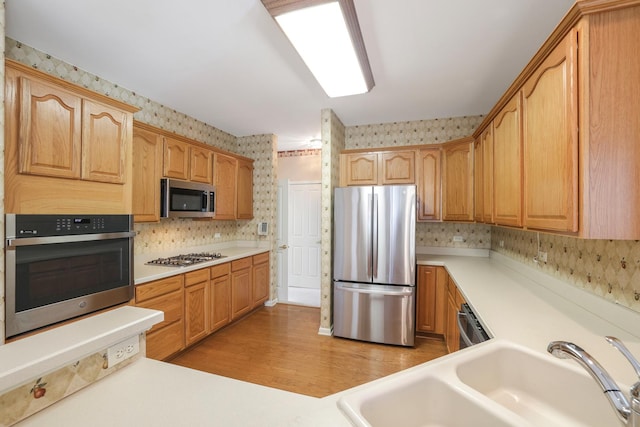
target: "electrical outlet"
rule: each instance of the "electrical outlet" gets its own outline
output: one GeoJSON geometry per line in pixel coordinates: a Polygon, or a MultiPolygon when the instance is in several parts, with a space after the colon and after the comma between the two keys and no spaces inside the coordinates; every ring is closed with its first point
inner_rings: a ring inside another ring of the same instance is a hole
{"type": "Polygon", "coordinates": [[[139,352],[139,339],[137,335],[135,335],[108,348],[107,355],[108,367],[111,367],[133,356],[139,352]]]}
{"type": "Polygon", "coordinates": [[[538,253],[538,257],[537,257],[540,262],[547,262],[547,252],[539,251],[538,253]]]}
{"type": "Polygon", "coordinates": [[[458,235],[454,235],[456,236],[453,236],[452,240],[454,241],[452,242],[463,242],[464,240],[463,236],[458,235]]]}
{"type": "Polygon", "coordinates": [[[499,242],[499,246],[500,248],[504,248],[504,240],[500,240],[499,242]]]}
{"type": "Polygon", "coordinates": [[[217,238],[215,239],[221,238],[221,234],[219,232],[215,232],[217,233],[214,233],[214,238],[217,238]]]}

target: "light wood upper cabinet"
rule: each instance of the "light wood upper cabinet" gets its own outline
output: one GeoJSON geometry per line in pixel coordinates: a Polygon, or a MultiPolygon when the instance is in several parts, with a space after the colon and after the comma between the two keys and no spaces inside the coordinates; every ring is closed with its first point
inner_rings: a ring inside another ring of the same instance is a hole
{"type": "Polygon", "coordinates": [[[144,129],[136,123],[133,129],[133,211],[135,222],[156,222],[160,220],[160,180],[162,175],[163,149],[163,137],[155,132],[144,129]]]}
{"type": "Polygon", "coordinates": [[[18,78],[19,103],[19,173],[36,175],[78,179],[81,175],[82,130],[81,124],[82,116],[82,98],[76,94],[30,76],[22,76],[18,78]]]}
{"type": "Polygon", "coordinates": [[[442,180],[443,194],[442,201],[443,205],[442,210],[443,220],[448,221],[472,221],[474,216],[473,205],[473,139],[466,142],[457,142],[443,145],[442,174],[442,180]]]}
{"type": "Polygon", "coordinates": [[[640,56],[637,49],[640,44],[640,6],[631,7],[590,15],[578,26],[580,69],[580,120],[581,202],[580,235],[586,238],[639,240],[640,236],[640,192],[638,188],[640,181],[640,84],[640,56]]]}
{"type": "Polygon", "coordinates": [[[236,187],[237,191],[237,206],[236,217],[239,219],[253,219],[253,162],[249,160],[238,159],[237,166],[237,183],[236,187]]]}
{"type": "Polygon", "coordinates": [[[190,157],[189,180],[195,182],[199,182],[208,184],[212,184],[213,180],[213,176],[212,167],[213,151],[199,146],[190,146],[190,157]]]}
{"type": "Polygon", "coordinates": [[[411,184],[415,183],[415,151],[392,151],[380,153],[381,176],[379,178],[379,184],[386,185],[411,184]]]}
{"type": "Polygon", "coordinates": [[[520,93],[518,93],[502,110],[493,121],[494,135],[494,154],[493,158],[494,180],[493,190],[494,200],[494,220],[497,225],[522,226],[522,151],[520,93]]]}
{"type": "Polygon", "coordinates": [[[216,219],[235,219],[237,206],[237,174],[238,160],[234,157],[219,153],[215,153],[214,158],[214,182],[216,189],[216,219]]]}
{"type": "Polygon", "coordinates": [[[82,178],[87,180],[121,184],[125,181],[127,149],[130,145],[130,130],[127,126],[127,121],[131,122],[131,114],[108,106],[101,103],[83,99],[82,118],[82,178]]]}
{"type": "Polygon", "coordinates": [[[441,186],[441,147],[419,150],[417,154],[417,221],[441,220],[441,202],[440,198],[441,186]]]}
{"type": "Polygon", "coordinates": [[[524,155],[524,224],[530,228],[569,232],[578,232],[578,145],[577,74],[577,43],[575,31],[571,31],[535,71],[522,88],[523,139],[524,155]]]}
{"type": "Polygon", "coordinates": [[[137,108],[62,80],[7,58],[5,62],[5,123],[4,132],[5,212],[35,215],[44,212],[68,213],[131,214],[132,134],[133,114],[137,108]]]}
{"type": "Polygon", "coordinates": [[[163,176],[170,178],[173,178],[185,180],[189,179],[190,163],[190,148],[188,143],[174,139],[169,137],[165,137],[163,172],[163,176]]]}
{"type": "Polygon", "coordinates": [[[483,158],[482,139],[479,138],[474,141],[474,220],[478,222],[483,222],[484,218],[483,209],[484,209],[483,198],[483,190],[484,192],[483,183],[483,158]]]}
{"type": "Polygon", "coordinates": [[[373,185],[416,184],[415,173],[415,150],[408,150],[404,151],[394,150],[395,151],[345,153],[341,154],[341,169],[340,186],[373,185]]]}
{"type": "MultiPolygon", "coordinates": [[[[482,174],[482,182],[481,180],[482,190],[483,216],[482,221],[485,223],[494,223],[493,211],[494,197],[493,191],[494,173],[494,135],[492,127],[490,127],[481,135],[482,143],[482,153],[483,159],[482,163],[483,167],[482,174]]],[[[476,183],[475,186],[480,185],[480,183],[476,183]]]]}
{"type": "Polygon", "coordinates": [[[342,174],[341,185],[344,186],[367,185],[378,185],[378,153],[351,153],[341,155],[341,170],[342,174]]]}

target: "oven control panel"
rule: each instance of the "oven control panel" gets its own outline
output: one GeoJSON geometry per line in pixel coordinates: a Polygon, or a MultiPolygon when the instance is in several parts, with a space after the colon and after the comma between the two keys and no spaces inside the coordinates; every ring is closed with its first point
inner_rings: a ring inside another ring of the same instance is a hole
{"type": "Polygon", "coordinates": [[[40,215],[18,214],[7,214],[7,232],[11,228],[15,234],[14,236],[7,235],[7,238],[46,237],[51,236],[93,234],[124,232],[131,231],[133,227],[133,219],[131,215],[40,215]]]}

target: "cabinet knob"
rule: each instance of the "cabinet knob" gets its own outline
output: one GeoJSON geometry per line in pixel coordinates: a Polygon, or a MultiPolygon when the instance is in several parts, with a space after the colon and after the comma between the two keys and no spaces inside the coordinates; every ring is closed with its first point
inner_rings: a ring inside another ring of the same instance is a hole
{"type": "Polygon", "coordinates": [[[281,249],[288,249],[289,247],[289,246],[285,244],[286,245],[282,245],[278,247],[281,249]]]}

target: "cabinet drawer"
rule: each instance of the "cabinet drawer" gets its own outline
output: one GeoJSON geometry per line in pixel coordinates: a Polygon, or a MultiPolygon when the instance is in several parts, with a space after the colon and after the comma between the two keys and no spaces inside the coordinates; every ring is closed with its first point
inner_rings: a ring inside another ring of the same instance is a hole
{"type": "Polygon", "coordinates": [[[269,260],[269,254],[268,252],[264,252],[266,253],[255,255],[253,257],[253,265],[255,265],[268,262],[269,260]]]}
{"type": "Polygon", "coordinates": [[[209,277],[209,269],[203,269],[191,272],[185,274],[185,288],[199,283],[208,281],[209,277]]]}
{"type": "Polygon", "coordinates": [[[161,329],[172,323],[182,319],[183,317],[183,293],[181,289],[180,290],[152,299],[136,305],[135,306],[152,309],[159,310],[164,312],[164,319],[162,322],[157,324],[152,327],[151,332],[161,329]]]}
{"type": "Polygon", "coordinates": [[[176,322],[163,329],[153,332],[148,332],[146,336],[146,357],[158,360],[163,360],[184,348],[184,324],[182,320],[176,322]]]}
{"type": "Polygon", "coordinates": [[[216,265],[211,267],[210,270],[210,278],[215,278],[220,277],[226,275],[230,273],[230,263],[223,263],[225,264],[216,265]]]}
{"type": "Polygon", "coordinates": [[[233,261],[231,264],[231,269],[232,271],[236,271],[251,267],[252,263],[252,259],[251,257],[247,257],[239,260],[233,261]]]}
{"type": "Polygon", "coordinates": [[[178,290],[181,290],[183,286],[183,275],[177,275],[168,278],[137,286],[135,289],[135,296],[136,302],[142,302],[161,295],[178,290]]]}

